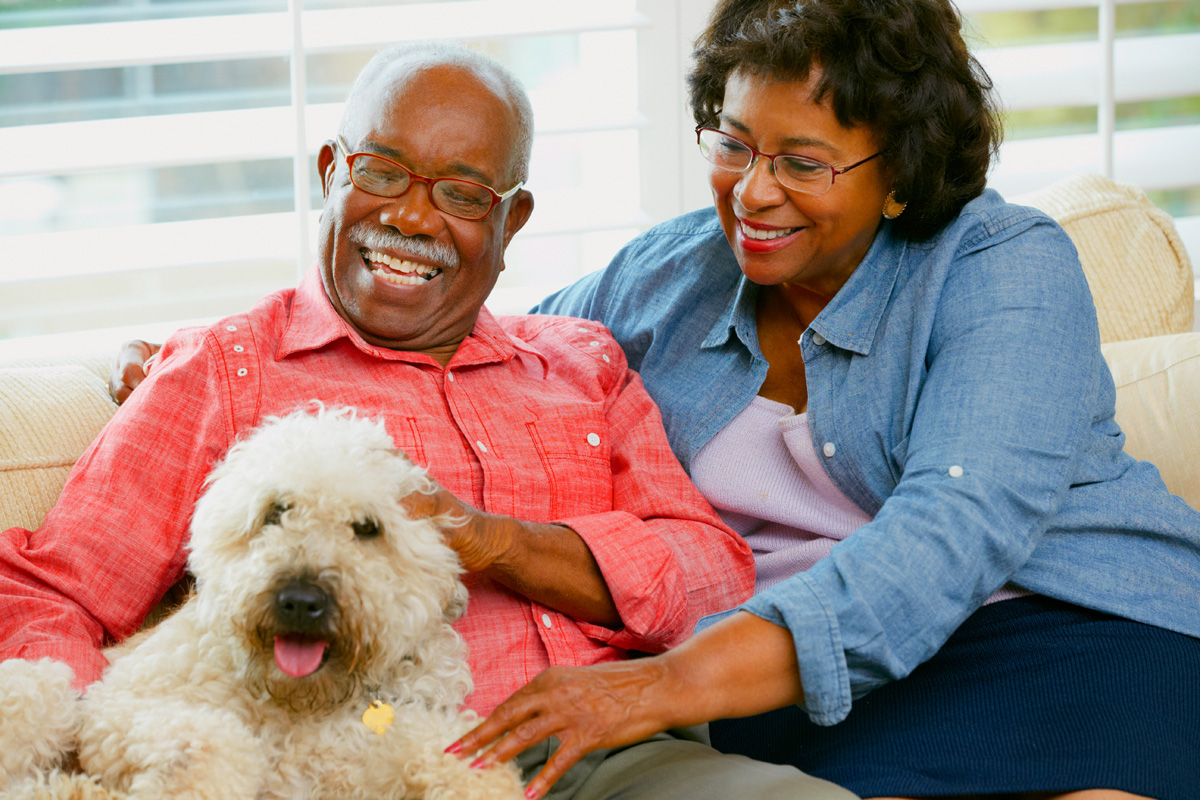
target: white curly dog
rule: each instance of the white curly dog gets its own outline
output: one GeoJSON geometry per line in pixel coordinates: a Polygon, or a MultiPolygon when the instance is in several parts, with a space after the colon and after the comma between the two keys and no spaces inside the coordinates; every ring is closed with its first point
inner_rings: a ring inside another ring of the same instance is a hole
{"type": "Polygon", "coordinates": [[[450,624],[464,612],[467,598],[458,561],[436,526],[453,521],[410,519],[400,500],[411,493],[433,489],[428,476],[395,448],[382,423],[356,416],[352,409],[320,410],[271,420],[233,448],[212,474],[192,520],[189,566],[197,590],[173,616],[105,653],[112,664],[81,702],[70,686],[70,669],[60,663],[11,660],[0,664],[0,796],[16,798],[159,798],[220,800],[280,798],[519,798],[524,795],[515,768],[474,769],[442,750],[470,727],[475,716],[459,709],[471,686],[464,645],[450,624]],[[74,757],[82,771],[60,768],[74,757]]]}

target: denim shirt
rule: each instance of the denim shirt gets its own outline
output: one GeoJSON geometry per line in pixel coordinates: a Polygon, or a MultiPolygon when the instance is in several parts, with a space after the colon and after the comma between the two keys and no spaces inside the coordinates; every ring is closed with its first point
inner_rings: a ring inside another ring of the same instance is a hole
{"type": "MultiPolygon", "coordinates": [[[[749,600],[741,608],[790,629],[795,639],[807,714],[818,724],[835,724],[848,714],[852,700],[905,675],[936,652],[962,621],[1007,581],[1043,595],[1200,637],[1200,513],[1167,492],[1156,468],[1123,452],[1124,435],[1114,420],[1115,387],[1100,350],[1096,311],[1074,247],[1062,228],[1038,210],[1007,204],[989,189],[933,238],[914,242],[895,236],[885,221],[860,266],[801,337],[813,445],[834,484],[873,519],[834,547],[827,558],[749,600]]],[[[673,449],[686,468],[703,445],[754,398],[768,370],[755,332],[757,286],[744,279],[711,208],[671,220],[634,239],[608,266],[543,301],[536,311],[590,318],[609,326],[660,407],[673,449]]]]}

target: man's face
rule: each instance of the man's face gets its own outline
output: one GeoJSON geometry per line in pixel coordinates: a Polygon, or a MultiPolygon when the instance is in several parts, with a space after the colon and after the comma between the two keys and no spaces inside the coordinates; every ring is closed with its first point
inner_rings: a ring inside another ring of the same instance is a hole
{"type": "MultiPolygon", "coordinates": [[[[326,198],[320,226],[319,256],[325,290],[336,310],[370,343],[393,349],[430,353],[444,365],[472,329],[478,313],[503,268],[504,248],[532,211],[532,196],[525,190],[497,206],[483,220],[467,221],[441,211],[431,203],[428,184],[414,181],[406,194],[395,198],[376,197],[353,186],[343,156],[327,143],[318,160],[326,198]]],[[[421,68],[398,66],[377,80],[358,108],[348,111],[343,139],[350,152],[367,152],[384,156],[423,176],[464,178],[504,192],[516,181],[511,172],[517,120],[511,108],[467,70],[445,65],[421,68]]]]}

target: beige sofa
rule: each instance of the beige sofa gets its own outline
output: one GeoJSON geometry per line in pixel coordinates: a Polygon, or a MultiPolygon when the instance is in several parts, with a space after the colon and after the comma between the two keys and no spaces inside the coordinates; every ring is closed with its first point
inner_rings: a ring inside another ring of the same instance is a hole
{"type": "MultiPolygon", "coordinates": [[[[1118,389],[1117,418],[1127,435],[1127,451],[1157,464],[1170,490],[1200,509],[1200,333],[1193,332],[1193,271],[1170,217],[1150,204],[1140,191],[1093,176],[1080,176],[1018,200],[1043,209],[1061,222],[1076,244],[1098,305],[1103,346],[1118,389]]],[[[53,504],[74,462],[116,409],[105,387],[114,352],[102,352],[39,360],[27,359],[0,364],[0,529],[17,526],[35,530],[53,504]]]]}

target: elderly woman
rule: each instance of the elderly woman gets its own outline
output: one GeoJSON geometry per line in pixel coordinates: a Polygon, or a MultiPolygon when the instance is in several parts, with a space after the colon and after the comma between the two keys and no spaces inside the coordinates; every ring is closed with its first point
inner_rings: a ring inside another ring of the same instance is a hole
{"type": "Polygon", "coordinates": [[[611,328],[661,408],[675,450],[704,494],[755,548],[758,570],[756,597],[673,652],[620,664],[544,673],[459,744],[466,753],[507,733],[481,760],[503,759],[552,734],[562,745],[529,791],[541,794],[584,751],[628,743],[669,727],[740,717],[711,726],[714,744],[759,758],[788,763],[868,797],[971,795],[1194,800],[1200,769],[1200,514],[1167,492],[1154,467],[1125,455],[1114,416],[1115,388],[1100,352],[1095,311],[1076,253],[1062,229],[1038,211],[1006,204],[984,181],[1000,135],[988,79],[964,46],[957,13],[947,0],[724,0],[699,42],[690,85],[699,149],[710,164],[714,208],[675,219],[635,239],[608,267],[545,301],[538,311],[599,319],[611,328]]]}

